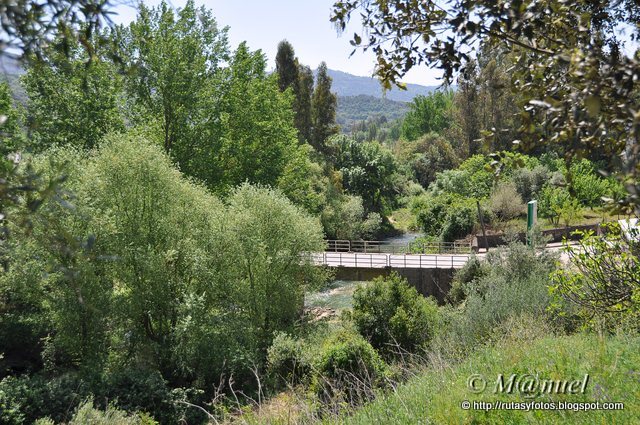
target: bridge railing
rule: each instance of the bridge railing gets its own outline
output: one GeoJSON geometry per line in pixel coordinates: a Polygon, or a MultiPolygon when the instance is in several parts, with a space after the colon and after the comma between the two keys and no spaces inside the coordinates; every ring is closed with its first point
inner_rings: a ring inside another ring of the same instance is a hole
{"type": "Polygon", "coordinates": [[[453,242],[431,242],[413,241],[406,244],[396,243],[392,243],[384,241],[376,241],[358,240],[354,241],[348,240],[326,240],[325,252],[346,252],[369,253],[408,254],[471,254],[471,243],[453,242]]]}
{"type": "Polygon", "coordinates": [[[461,254],[440,255],[410,254],[390,254],[347,252],[324,252],[322,253],[312,253],[308,254],[311,262],[317,265],[324,265],[332,267],[377,268],[461,268],[469,260],[469,255],[461,254]]]}

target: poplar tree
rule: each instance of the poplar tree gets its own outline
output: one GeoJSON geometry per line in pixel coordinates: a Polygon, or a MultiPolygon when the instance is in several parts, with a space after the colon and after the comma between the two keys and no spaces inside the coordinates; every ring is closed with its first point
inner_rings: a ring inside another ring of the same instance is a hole
{"type": "Polygon", "coordinates": [[[328,137],[338,132],[338,127],[335,122],[336,118],[337,97],[331,90],[332,79],[328,76],[326,63],[322,62],[318,68],[316,84],[312,99],[311,107],[312,131],[311,143],[318,152],[326,153],[326,141],[328,137]]]}
{"type": "Polygon", "coordinates": [[[294,94],[297,93],[298,71],[298,67],[293,46],[286,40],[283,40],[278,44],[278,48],[276,56],[276,71],[278,75],[278,83],[280,91],[284,92],[287,88],[291,87],[294,92],[294,94]]]}

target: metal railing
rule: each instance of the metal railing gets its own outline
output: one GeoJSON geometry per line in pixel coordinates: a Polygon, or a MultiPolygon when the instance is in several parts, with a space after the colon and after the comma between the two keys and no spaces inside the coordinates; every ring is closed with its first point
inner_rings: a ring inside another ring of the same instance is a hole
{"type": "Polygon", "coordinates": [[[393,243],[382,241],[374,241],[358,240],[354,241],[346,240],[326,240],[325,252],[346,252],[369,253],[409,254],[471,254],[471,243],[463,242],[430,242],[412,241],[406,244],[393,243]]]}
{"type": "Polygon", "coordinates": [[[461,268],[469,259],[470,255],[443,254],[439,255],[435,254],[399,254],[377,253],[339,252],[333,252],[313,253],[309,254],[311,262],[317,265],[323,265],[331,267],[376,268],[419,268],[423,269],[434,268],[461,268]]]}

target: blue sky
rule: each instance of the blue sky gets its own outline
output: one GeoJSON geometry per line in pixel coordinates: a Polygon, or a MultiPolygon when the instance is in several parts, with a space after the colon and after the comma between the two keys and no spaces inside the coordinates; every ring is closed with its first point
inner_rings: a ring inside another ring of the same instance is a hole
{"type": "MultiPolygon", "coordinates": [[[[269,66],[273,68],[278,41],[286,38],[293,46],[301,62],[315,69],[321,61],[325,61],[329,68],[344,71],[356,75],[371,76],[375,61],[373,54],[358,52],[349,58],[352,48],[349,41],[355,26],[339,37],[329,18],[333,0],[195,0],[196,4],[205,6],[212,11],[219,25],[231,27],[229,35],[231,44],[234,48],[242,41],[246,41],[253,50],[261,49],[269,58],[269,66]]],[[[439,85],[439,71],[430,69],[426,66],[421,66],[409,71],[403,82],[429,85],[439,85]]],[[[136,13],[135,8],[121,5],[112,10],[118,14],[113,20],[117,23],[128,23],[135,19],[136,13]]],[[[187,0],[169,0],[168,3],[178,8],[184,6],[187,0]]],[[[146,5],[157,5],[162,0],[145,0],[146,5]]]]}

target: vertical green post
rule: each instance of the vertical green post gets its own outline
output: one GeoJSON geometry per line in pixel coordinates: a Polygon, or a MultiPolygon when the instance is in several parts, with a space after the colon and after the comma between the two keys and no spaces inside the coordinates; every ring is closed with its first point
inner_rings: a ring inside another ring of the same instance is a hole
{"type": "Polygon", "coordinates": [[[537,200],[533,200],[527,203],[527,241],[529,246],[532,246],[533,242],[531,236],[532,229],[534,228],[537,223],[537,200]]]}

